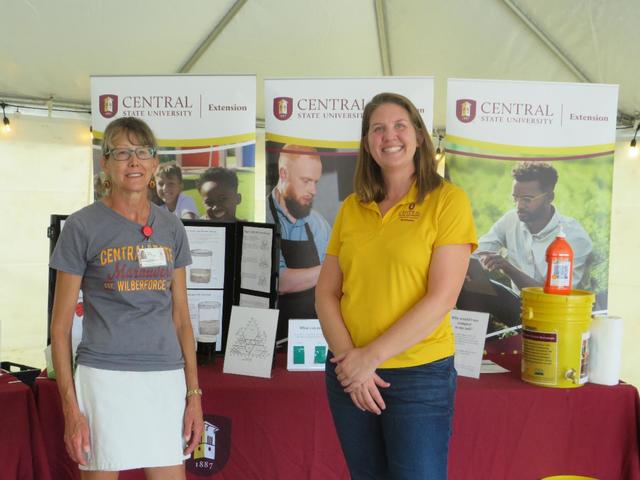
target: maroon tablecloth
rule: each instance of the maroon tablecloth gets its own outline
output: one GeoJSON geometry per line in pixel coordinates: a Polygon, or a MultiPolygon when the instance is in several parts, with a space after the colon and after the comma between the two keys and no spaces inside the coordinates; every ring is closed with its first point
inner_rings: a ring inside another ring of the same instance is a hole
{"type": "Polygon", "coordinates": [[[558,389],[531,385],[520,380],[520,357],[515,355],[491,356],[498,363],[510,369],[510,373],[482,375],[480,380],[459,377],[449,468],[450,479],[499,479],[536,480],[547,476],[565,474],[590,476],[603,480],[640,480],[640,459],[638,445],[640,406],[637,388],[623,383],[613,387],[589,384],[573,389],[558,389]]]}
{"type": "MultiPolygon", "coordinates": [[[[527,384],[519,379],[519,356],[507,355],[494,357],[497,362],[510,368],[514,373],[484,374],[480,380],[459,378],[449,470],[451,480],[525,480],[560,474],[589,475],[602,480],[640,480],[638,440],[640,411],[638,393],[633,386],[622,384],[611,388],[589,384],[576,389],[550,389],[527,384]]],[[[335,434],[325,396],[323,372],[296,373],[285,371],[285,356],[279,354],[272,380],[221,374],[222,360],[212,367],[200,368],[200,382],[204,392],[203,403],[205,416],[216,416],[211,422],[230,432],[230,448],[221,431],[216,434],[216,454],[218,459],[225,456],[225,449],[229,447],[227,463],[220,472],[204,477],[188,472],[188,479],[297,479],[348,479],[348,474],[335,434]]],[[[71,465],[64,451],[61,412],[55,382],[38,379],[38,406],[54,480],[78,479],[77,467],[71,465]]],[[[128,471],[119,476],[124,480],[143,479],[143,471],[128,471]]]]}
{"type": "Polygon", "coordinates": [[[2,371],[0,375],[0,479],[33,480],[51,480],[40,424],[32,391],[29,387],[6,372],[2,371]]]}
{"type": "Polygon", "coordinates": [[[64,444],[64,419],[56,382],[48,379],[44,376],[40,376],[36,380],[34,387],[38,415],[42,426],[44,444],[52,480],[81,479],[78,467],[71,459],[67,453],[64,444]]]}

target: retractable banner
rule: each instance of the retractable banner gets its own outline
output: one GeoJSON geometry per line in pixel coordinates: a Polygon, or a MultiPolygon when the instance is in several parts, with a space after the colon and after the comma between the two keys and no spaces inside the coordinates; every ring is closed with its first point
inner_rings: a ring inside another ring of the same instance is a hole
{"type": "Polygon", "coordinates": [[[280,319],[278,337],[286,336],[286,320],[290,318],[316,318],[313,302],[313,285],[287,278],[284,270],[303,272],[319,266],[323,259],[331,227],[341,202],[351,193],[357,155],[360,146],[362,114],[366,103],[375,95],[382,92],[394,92],[406,96],[416,105],[428,129],[432,130],[433,106],[433,77],[388,77],[384,78],[341,78],[265,79],[265,97],[267,222],[279,218],[282,234],[280,269],[280,287],[288,293],[279,296],[280,319]]]}
{"type": "Polygon", "coordinates": [[[457,308],[491,313],[489,332],[502,331],[520,324],[520,289],[529,286],[543,286],[547,270],[545,255],[547,247],[562,230],[574,252],[573,288],[593,291],[597,295],[594,310],[605,310],[607,306],[611,198],[618,89],[615,85],[483,80],[448,79],[447,91],[446,173],[451,180],[465,189],[470,196],[479,237],[479,248],[472,258],[467,278],[457,308]]]}
{"type": "Polygon", "coordinates": [[[171,75],[167,76],[95,76],[91,78],[92,124],[94,139],[94,184],[97,199],[105,193],[100,165],[102,154],[100,147],[105,129],[110,122],[121,117],[134,117],[146,121],[158,139],[161,167],[156,177],[158,187],[150,192],[155,202],[184,218],[206,218],[211,220],[230,221],[237,219],[254,221],[255,133],[256,76],[252,75],[229,76],[171,75]],[[178,196],[163,184],[178,182],[178,196]]]}

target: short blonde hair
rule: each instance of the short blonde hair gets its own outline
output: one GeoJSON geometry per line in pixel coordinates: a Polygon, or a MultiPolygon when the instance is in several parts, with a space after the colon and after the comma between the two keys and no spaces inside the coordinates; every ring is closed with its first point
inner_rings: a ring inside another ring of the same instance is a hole
{"type": "Polygon", "coordinates": [[[121,117],[109,123],[104,133],[101,147],[103,156],[107,157],[106,153],[113,147],[113,143],[116,137],[124,133],[132,144],[134,140],[145,146],[151,147],[157,150],[157,141],[151,129],[144,121],[134,117],[121,117]]]}

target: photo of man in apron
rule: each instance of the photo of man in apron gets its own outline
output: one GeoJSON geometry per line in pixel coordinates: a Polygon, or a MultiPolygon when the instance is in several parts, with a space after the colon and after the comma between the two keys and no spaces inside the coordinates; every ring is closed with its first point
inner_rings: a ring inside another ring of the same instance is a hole
{"type": "Polygon", "coordinates": [[[317,318],[314,305],[315,288],[331,230],[330,225],[323,216],[312,208],[318,182],[322,174],[322,164],[315,148],[295,145],[285,145],[281,150],[278,162],[278,183],[267,199],[266,221],[274,224],[277,217],[281,232],[281,250],[279,272],[278,304],[279,312],[277,339],[284,339],[287,335],[288,319],[293,318],[317,318]]]}

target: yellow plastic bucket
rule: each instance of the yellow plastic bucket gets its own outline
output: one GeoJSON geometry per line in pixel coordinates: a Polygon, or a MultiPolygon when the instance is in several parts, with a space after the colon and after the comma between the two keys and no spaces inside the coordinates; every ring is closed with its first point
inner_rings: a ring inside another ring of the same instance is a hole
{"type": "Polygon", "coordinates": [[[539,287],[522,288],[522,303],[521,316],[523,327],[523,336],[521,375],[523,381],[542,386],[558,388],[575,388],[581,386],[588,381],[588,347],[592,308],[595,298],[593,293],[575,289],[568,295],[547,294],[539,287]]]}

